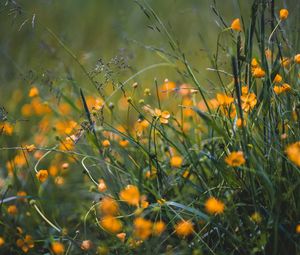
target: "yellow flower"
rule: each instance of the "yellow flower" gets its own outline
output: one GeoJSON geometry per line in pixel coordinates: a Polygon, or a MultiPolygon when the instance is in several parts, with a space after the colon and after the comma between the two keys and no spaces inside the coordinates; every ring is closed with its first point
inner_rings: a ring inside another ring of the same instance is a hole
{"type": "Polygon", "coordinates": [[[51,245],[51,248],[54,254],[60,255],[64,253],[65,252],[65,248],[63,244],[63,243],[55,241],[55,243],[54,241],[51,245]]]}
{"type": "Polygon", "coordinates": [[[130,205],[138,206],[139,204],[140,199],[140,195],[139,191],[137,187],[133,185],[128,185],[126,188],[121,191],[119,195],[121,200],[122,200],[129,204],[130,205]]]}
{"type": "Polygon", "coordinates": [[[288,57],[283,57],[280,61],[282,66],[284,67],[288,67],[291,61],[290,60],[288,57]]]}
{"type": "Polygon", "coordinates": [[[288,145],[285,151],[288,157],[293,163],[299,167],[300,167],[300,141],[299,141],[292,144],[288,145]]]}
{"type": "Polygon", "coordinates": [[[30,249],[34,247],[34,241],[33,241],[31,236],[30,235],[26,235],[24,239],[22,238],[23,239],[18,239],[16,243],[19,248],[21,248],[24,253],[27,253],[29,250],[30,249]]]}
{"type": "Polygon", "coordinates": [[[105,215],[113,215],[111,216],[117,215],[119,211],[119,207],[117,201],[114,199],[110,197],[104,197],[101,202],[99,208],[102,214],[105,215]]]}
{"type": "Polygon", "coordinates": [[[240,19],[238,18],[237,18],[233,20],[230,27],[231,29],[237,31],[241,31],[240,19]]]}
{"type": "Polygon", "coordinates": [[[241,97],[242,103],[242,107],[243,111],[247,112],[253,109],[257,103],[256,95],[254,93],[250,93],[246,95],[242,95],[241,97]]]}
{"type": "Polygon", "coordinates": [[[36,177],[37,177],[39,181],[43,183],[44,182],[48,179],[48,170],[39,170],[37,174],[36,172],[36,177]]]}
{"type": "Polygon", "coordinates": [[[105,216],[101,219],[100,224],[105,230],[111,233],[117,233],[121,231],[122,229],[122,222],[118,219],[113,216],[109,215],[107,216],[105,216]]]}
{"type": "Polygon", "coordinates": [[[259,64],[257,60],[255,59],[257,58],[253,58],[251,61],[251,68],[254,69],[260,66],[259,65],[259,64]]]}
{"type": "Polygon", "coordinates": [[[286,83],[285,83],[281,86],[274,86],[273,88],[274,92],[278,95],[284,92],[290,91],[291,89],[290,85],[286,83]]]}
{"type": "Polygon", "coordinates": [[[261,213],[255,212],[251,215],[251,218],[254,222],[259,223],[262,221],[262,218],[260,214],[261,213]]]}
{"type": "Polygon", "coordinates": [[[156,118],[157,116],[162,124],[167,124],[168,122],[169,117],[170,119],[170,113],[167,111],[162,111],[159,109],[155,108],[154,113],[155,111],[156,118]]]}
{"type": "Polygon", "coordinates": [[[152,233],[154,236],[158,236],[162,234],[165,231],[166,227],[165,223],[162,221],[157,221],[159,222],[155,222],[153,225],[153,228],[152,233]]]}
{"type": "Polygon", "coordinates": [[[300,54],[298,54],[294,56],[294,61],[298,64],[300,64],[300,54]]]}
{"type": "Polygon", "coordinates": [[[181,165],[183,161],[182,157],[178,156],[173,156],[170,161],[171,166],[175,168],[179,168],[181,165]]]}
{"type": "Polygon", "coordinates": [[[98,187],[98,191],[100,192],[104,192],[108,189],[107,188],[105,181],[103,179],[99,179],[98,187]]]}
{"type": "Polygon", "coordinates": [[[151,235],[152,231],[152,222],[149,220],[144,219],[144,218],[139,217],[135,219],[133,225],[134,223],[134,236],[142,240],[145,240],[151,235]]]}
{"type": "Polygon", "coordinates": [[[273,82],[276,83],[280,83],[282,80],[282,76],[278,74],[276,74],[276,76],[274,78],[273,82]]]}
{"type": "Polygon", "coordinates": [[[205,210],[210,214],[216,215],[218,214],[222,214],[224,211],[225,207],[224,203],[214,197],[211,197],[207,199],[205,203],[205,210]]]}
{"type": "Polygon", "coordinates": [[[12,205],[8,206],[7,210],[8,214],[12,215],[16,215],[18,213],[18,209],[17,209],[16,205],[12,205]]]}
{"type": "Polygon", "coordinates": [[[287,9],[281,9],[279,12],[280,21],[281,20],[286,20],[288,17],[289,13],[287,9]]]}
{"type": "Polygon", "coordinates": [[[180,221],[177,225],[176,223],[175,230],[176,234],[181,237],[185,237],[191,235],[193,232],[194,231],[193,224],[191,221],[187,220],[184,220],[180,221]]]}
{"type": "Polygon", "coordinates": [[[237,152],[232,152],[225,158],[225,162],[229,165],[235,167],[237,167],[243,165],[245,163],[245,159],[242,151],[235,151],[237,152]]]}
{"type": "Polygon", "coordinates": [[[265,71],[260,67],[256,67],[253,71],[253,77],[258,78],[263,78],[265,75],[265,71]]]}
{"type": "Polygon", "coordinates": [[[128,146],[129,145],[129,141],[124,139],[123,139],[119,141],[119,145],[124,148],[128,146]]]}
{"type": "Polygon", "coordinates": [[[39,95],[39,91],[36,87],[32,87],[29,92],[29,97],[35,97],[39,95]]]}
{"type": "Polygon", "coordinates": [[[14,126],[9,123],[6,122],[2,123],[0,121],[0,136],[3,132],[3,134],[10,136],[13,134],[14,126]]]}

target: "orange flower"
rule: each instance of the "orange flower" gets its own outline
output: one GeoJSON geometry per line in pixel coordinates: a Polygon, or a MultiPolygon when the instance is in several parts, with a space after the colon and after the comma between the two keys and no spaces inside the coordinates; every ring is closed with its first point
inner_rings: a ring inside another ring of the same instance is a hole
{"type": "Polygon", "coordinates": [[[300,167],[300,141],[299,141],[292,144],[288,145],[285,151],[288,157],[293,163],[299,167],[300,167]]]}
{"type": "Polygon", "coordinates": [[[104,197],[101,202],[99,208],[102,214],[107,215],[117,215],[119,211],[119,207],[117,201],[114,199],[110,197],[104,197]]]}
{"type": "Polygon", "coordinates": [[[126,233],[122,232],[123,233],[119,233],[116,235],[118,239],[119,238],[122,242],[124,242],[126,237],[126,233]]]}
{"type": "Polygon", "coordinates": [[[255,59],[257,58],[253,58],[251,61],[251,68],[254,69],[260,66],[259,65],[259,64],[257,60],[255,59]]]}
{"type": "Polygon", "coordinates": [[[291,61],[290,60],[288,57],[283,57],[280,61],[282,66],[284,67],[288,67],[291,61]]]}
{"type": "Polygon", "coordinates": [[[289,13],[287,9],[281,9],[279,12],[280,21],[281,20],[286,20],[288,17],[289,13]]]}
{"type": "Polygon", "coordinates": [[[222,214],[224,211],[225,207],[224,203],[214,197],[211,197],[207,199],[205,203],[205,210],[210,214],[214,214],[214,215],[218,214],[222,214]]]}
{"type": "Polygon", "coordinates": [[[164,83],[163,84],[162,86],[161,84],[160,96],[163,98],[170,95],[168,94],[176,89],[176,83],[168,80],[169,79],[165,79],[164,83]]]}
{"type": "Polygon", "coordinates": [[[17,209],[16,205],[12,205],[8,206],[7,210],[8,214],[12,215],[16,215],[18,213],[18,209],[17,209]]]}
{"type": "Polygon", "coordinates": [[[258,78],[263,78],[265,75],[265,71],[260,67],[256,67],[253,71],[253,77],[258,78]]]}
{"type": "Polygon", "coordinates": [[[2,123],[0,121],[0,134],[4,133],[6,135],[11,136],[13,133],[14,128],[11,124],[6,122],[2,123]]]}
{"type": "Polygon", "coordinates": [[[296,229],[296,233],[299,234],[300,234],[300,224],[297,224],[296,229]]]}
{"type": "Polygon", "coordinates": [[[230,27],[231,29],[237,31],[241,31],[240,19],[238,18],[237,18],[233,20],[230,27]]]}
{"type": "Polygon", "coordinates": [[[221,105],[225,105],[227,106],[234,102],[234,98],[230,96],[228,96],[225,94],[219,94],[219,93],[216,95],[218,103],[221,105]]]}
{"type": "Polygon", "coordinates": [[[29,92],[29,97],[35,97],[39,95],[39,91],[36,87],[32,87],[29,92]]]}
{"type": "Polygon", "coordinates": [[[138,206],[139,204],[140,199],[140,195],[139,191],[137,187],[133,185],[128,185],[126,188],[121,191],[119,195],[121,200],[122,200],[129,204],[130,205],[138,206]]]}
{"type": "Polygon", "coordinates": [[[300,64],[300,54],[298,54],[294,56],[294,61],[298,64],[300,64]]]}
{"type": "Polygon", "coordinates": [[[127,140],[123,139],[119,141],[119,145],[124,148],[125,148],[129,145],[129,141],[127,140]]]}
{"type": "Polygon", "coordinates": [[[240,118],[238,118],[236,122],[236,126],[239,128],[243,127],[241,126],[246,126],[246,120],[245,119],[243,120],[240,118]]]}
{"type": "Polygon", "coordinates": [[[5,243],[5,239],[2,237],[0,237],[0,247],[4,245],[5,243]]]}
{"type": "Polygon", "coordinates": [[[111,233],[117,233],[121,231],[122,229],[122,222],[118,219],[113,216],[109,215],[107,216],[105,216],[101,219],[100,224],[105,230],[111,233]]]}
{"type": "Polygon", "coordinates": [[[246,95],[242,95],[241,97],[242,103],[242,107],[243,111],[247,112],[253,109],[257,103],[256,95],[254,93],[250,93],[246,95]]]}
{"type": "Polygon", "coordinates": [[[37,177],[39,181],[43,183],[44,182],[48,179],[48,170],[39,170],[37,174],[36,172],[36,177],[37,177]]]}
{"type": "Polygon", "coordinates": [[[182,157],[178,156],[173,156],[170,161],[171,166],[175,168],[179,168],[181,166],[183,161],[182,157]]]}
{"type": "Polygon", "coordinates": [[[165,231],[166,227],[165,223],[162,221],[157,221],[159,222],[155,222],[153,225],[153,228],[152,233],[154,236],[158,236],[162,234],[165,231]]]}
{"type": "Polygon", "coordinates": [[[245,163],[245,159],[242,151],[235,151],[237,152],[232,152],[225,158],[225,162],[229,165],[235,167],[237,167],[243,165],[245,163]]]}
{"type": "Polygon", "coordinates": [[[281,86],[274,86],[273,88],[274,92],[278,95],[284,92],[290,91],[291,89],[290,85],[286,83],[285,83],[281,86]]]}
{"type": "Polygon", "coordinates": [[[167,111],[162,111],[159,109],[155,108],[154,113],[155,111],[156,118],[157,116],[162,124],[167,124],[168,122],[169,117],[170,119],[170,113],[167,111]]]}
{"type": "Polygon", "coordinates": [[[280,83],[282,80],[282,76],[278,74],[276,74],[276,76],[274,78],[273,82],[276,83],[280,83]]]}
{"type": "Polygon", "coordinates": [[[134,235],[138,238],[144,240],[145,240],[151,235],[152,231],[152,222],[143,218],[140,217],[135,219],[133,225],[134,223],[134,235]]]}
{"type": "Polygon", "coordinates": [[[183,220],[179,222],[175,227],[175,231],[177,235],[181,237],[185,237],[191,235],[193,232],[194,230],[193,225],[194,224],[190,221],[183,220]]]}
{"type": "Polygon", "coordinates": [[[102,146],[105,147],[110,147],[110,141],[109,140],[105,140],[102,142],[102,146]]]}
{"type": "Polygon", "coordinates": [[[63,244],[63,243],[55,241],[55,243],[54,241],[51,245],[51,248],[54,254],[60,255],[64,253],[65,252],[65,248],[63,244]]]}
{"type": "Polygon", "coordinates": [[[22,238],[23,239],[18,239],[16,243],[19,248],[21,248],[24,253],[27,253],[29,250],[30,249],[34,247],[34,241],[33,241],[31,236],[30,235],[26,235],[24,239],[22,238]]]}
{"type": "Polygon", "coordinates": [[[27,196],[27,193],[24,191],[19,191],[18,193],[17,191],[17,196],[21,197],[18,199],[23,202],[26,202],[27,200],[27,199],[23,197],[27,196]]]}

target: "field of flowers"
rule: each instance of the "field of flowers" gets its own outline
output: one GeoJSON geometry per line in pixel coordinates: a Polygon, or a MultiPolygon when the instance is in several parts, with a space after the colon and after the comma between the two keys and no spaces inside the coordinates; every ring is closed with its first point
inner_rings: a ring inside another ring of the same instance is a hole
{"type": "Polygon", "coordinates": [[[265,255],[300,255],[300,1],[253,0],[249,1],[190,0],[186,1],[167,0],[85,1],[27,1],[7,0],[0,2],[0,87],[0,255],[31,254],[73,255],[80,254],[122,254],[265,255]]]}

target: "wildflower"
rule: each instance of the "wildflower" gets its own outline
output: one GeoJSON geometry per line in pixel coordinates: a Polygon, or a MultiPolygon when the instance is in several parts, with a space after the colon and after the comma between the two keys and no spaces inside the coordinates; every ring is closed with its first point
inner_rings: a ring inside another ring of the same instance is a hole
{"type": "Polygon", "coordinates": [[[249,90],[248,86],[242,86],[241,91],[242,95],[247,95],[249,91],[249,90]]]}
{"type": "Polygon", "coordinates": [[[285,83],[281,86],[277,86],[277,85],[273,87],[273,89],[275,93],[276,94],[278,95],[284,92],[290,91],[291,89],[290,85],[286,83],[285,83]]]}
{"type": "Polygon", "coordinates": [[[134,223],[134,235],[138,238],[144,240],[145,240],[151,235],[152,231],[152,222],[143,218],[140,217],[135,219],[133,225],[134,223]]]}
{"type": "Polygon", "coordinates": [[[218,103],[221,105],[227,105],[227,106],[234,102],[234,98],[226,95],[227,94],[219,94],[219,93],[216,95],[218,103]]]}
{"type": "Polygon", "coordinates": [[[239,128],[243,127],[241,126],[246,126],[246,122],[244,118],[243,120],[240,118],[238,118],[236,122],[236,126],[239,128]]]}
{"type": "Polygon", "coordinates": [[[69,168],[69,163],[66,162],[61,165],[62,169],[66,170],[67,169],[69,168]]]}
{"type": "Polygon", "coordinates": [[[123,139],[119,141],[119,145],[124,148],[125,148],[129,145],[129,141],[127,140],[123,139]]]}
{"type": "Polygon", "coordinates": [[[265,51],[265,55],[268,60],[270,60],[272,56],[272,51],[270,49],[266,49],[265,51]]]}
{"type": "Polygon", "coordinates": [[[119,233],[115,236],[118,238],[123,242],[125,242],[126,234],[127,233],[121,232],[123,233],[119,233]]]}
{"type": "Polygon", "coordinates": [[[259,65],[259,64],[257,60],[255,59],[257,58],[253,58],[251,61],[251,68],[254,69],[260,66],[259,65]]]}
{"type": "Polygon", "coordinates": [[[287,57],[283,57],[280,61],[281,65],[284,67],[288,67],[290,63],[290,59],[287,57]]]}
{"type": "Polygon", "coordinates": [[[117,233],[121,231],[122,229],[122,222],[118,219],[113,216],[109,215],[105,216],[100,220],[100,225],[107,231],[111,233],[117,233]]]}
{"type": "Polygon", "coordinates": [[[280,20],[286,20],[288,17],[289,13],[287,9],[281,9],[279,12],[279,16],[280,20]]]}
{"type": "Polygon", "coordinates": [[[4,238],[0,236],[0,247],[4,245],[5,243],[5,239],[4,238]]]}
{"type": "Polygon", "coordinates": [[[104,192],[108,189],[107,188],[105,181],[103,179],[99,179],[98,184],[98,191],[100,192],[104,192]]]}
{"type": "Polygon", "coordinates": [[[229,165],[235,167],[237,167],[243,165],[245,163],[245,159],[242,151],[235,151],[237,152],[232,152],[225,158],[225,162],[229,165]]]}
{"type": "Polygon", "coordinates": [[[21,198],[18,199],[23,202],[26,202],[28,200],[25,198],[23,198],[27,196],[27,193],[24,191],[19,191],[18,193],[17,191],[17,196],[21,198]]]}
{"type": "Polygon", "coordinates": [[[233,30],[237,31],[241,31],[240,19],[238,18],[236,19],[234,19],[231,24],[230,28],[233,30]]]}
{"type": "Polygon", "coordinates": [[[176,234],[181,237],[185,237],[188,236],[193,233],[194,229],[193,227],[193,223],[191,221],[187,220],[184,220],[180,221],[177,225],[176,223],[175,230],[176,234]]]}
{"type": "Polygon", "coordinates": [[[262,218],[259,212],[254,212],[251,216],[251,218],[254,222],[259,223],[262,221],[262,218]]]}
{"type": "Polygon", "coordinates": [[[207,199],[205,203],[205,210],[210,214],[215,214],[213,215],[222,214],[224,211],[225,207],[224,203],[214,197],[211,197],[207,199]]]}
{"type": "Polygon", "coordinates": [[[170,113],[167,111],[162,111],[159,109],[155,108],[154,113],[155,111],[155,116],[159,118],[159,119],[162,124],[167,124],[168,122],[169,117],[170,119],[170,113]]]}
{"type": "Polygon", "coordinates": [[[145,96],[151,96],[151,90],[149,88],[145,88],[144,93],[145,96]]]}
{"type": "Polygon", "coordinates": [[[299,234],[300,234],[300,224],[297,224],[296,229],[296,233],[299,234]]]}
{"type": "Polygon", "coordinates": [[[288,145],[285,151],[288,157],[293,163],[299,167],[300,167],[300,141],[299,141],[292,144],[288,145]]]}
{"type": "Polygon", "coordinates": [[[13,134],[14,127],[9,123],[5,122],[2,125],[0,121],[0,134],[4,133],[5,135],[10,136],[13,134]]]}
{"type": "Polygon", "coordinates": [[[55,241],[55,243],[54,241],[51,245],[51,248],[54,254],[55,254],[59,255],[64,253],[65,252],[65,248],[63,243],[55,241]]]}
{"type": "Polygon", "coordinates": [[[81,249],[85,251],[87,251],[91,249],[93,245],[92,241],[90,240],[83,240],[80,246],[81,249]]]}
{"type": "Polygon", "coordinates": [[[165,223],[162,221],[157,221],[159,222],[155,222],[153,225],[153,228],[152,233],[154,236],[158,236],[162,234],[165,231],[166,227],[165,223]]]}
{"type": "Polygon", "coordinates": [[[169,79],[165,79],[163,84],[161,85],[160,96],[164,98],[164,97],[169,96],[169,92],[171,92],[175,90],[176,88],[176,83],[168,80],[169,79]]]}
{"type": "Polygon", "coordinates": [[[39,91],[36,87],[32,87],[29,92],[29,97],[35,97],[39,95],[39,91]]]}
{"type": "Polygon", "coordinates": [[[137,187],[133,185],[127,185],[127,187],[121,191],[119,195],[121,200],[122,200],[129,204],[130,205],[138,206],[139,204],[140,199],[140,195],[139,191],[137,187]]]}
{"type": "Polygon", "coordinates": [[[109,147],[110,145],[110,141],[109,140],[105,140],[102,142],[102,146],[105,147],[109,147]]]}
{"type": "Polygon", "coordinates": [[[190,85],[186,84],[182,84],[179,89],[178,92],[179,90],[179,94],[181,94],[183,96],[187,96],[191,93],[191,89],[192,90],[190,85]]]}
{"type": "Polygon", "coordinates": [[[298,64],[300,64],[300,54],[298,54],[294,56],[294,61],[298,64]]]}
{"type": "Polygon", "coordinates": [[[40,170],[36,173],[36,177],[37,177],[39,181],[43,183],[44,182],[48,179],[48,170],[40,170]]]}
{"type": "Polygon", "coordinates": [[[263,78],[265,75],[265,71],[260,67],[256,67],[253,71],[253,77],[258,78],[263,78]]]}
{"type": "Polygon", "coordinates": [[[119,207],[117,201],[114,199],[110,197],[104,197],[101,202],[99,208],[102,214],[107,215],[117,215],[119,211],[119,207]]]}
{"type": "Polygon", "coordinates": [[[173,156],[170,161],[171,166],[175,168],[179,168],[182,164],[183,160],[181,156],[173,156]]]}
{"type": "Polygon", "coordinates": [[[18,213],[18,209],[17,209],[16,205],[10,205],[9,207],[8,205],[7,212],[7,213],[14,216],[15,215],[18,213]]]}
{"type": "Polygon", "coordinates": [[[24,239],[23,238],[18,239],[16,243],[19,248],[21,248],[24,253],[27,253],[29,250],[30,249],[34,247],[34,241],[33,241],[31,236],[30,235],[26,235],[24,239]]]}
{"type": "Polygon", "coordinates": [[[25,149],[29,152],[31,152],[35,150],[36,148],[37,147],[33,144],[29,145],[25,145],[25,149]]]}
{"type": "Polygon", "coordinates": [[[246,95],[242,95],[241,97],[242,103],[242,109],[246,112],[247,112],[253,109],[257,103],[256,95],[254,93],[250,93],[246,95]]]}
{"type": "MultiPolygon", "coordinates": [[[[67,151],[73,150],[74,146],[74,144],[73,140],[69,137],[68,137],[63,141],[62,141],[59,147],[60,150],[67,151]]],[[[74,136],[74,140],[76,139],[74,136]]]]}
{"type": "Polygon", "coordinates": [[[64,185],[65,181],[65,179],[61,176],[57,176],[56,178],[55,176],[54,182],[55,184],[60,186],[63,185],[64,185]]]}
{"type": "Polygon", "coordinates": [[[276,76],[274,78],[273,82],[276,83],[280,83],[282,80],[282,76],[278,74],[276,74],[276,76]]]}

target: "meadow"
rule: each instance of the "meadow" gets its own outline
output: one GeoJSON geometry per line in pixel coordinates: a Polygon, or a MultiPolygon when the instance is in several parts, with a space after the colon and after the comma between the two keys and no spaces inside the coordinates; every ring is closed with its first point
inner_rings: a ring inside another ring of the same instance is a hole
{"type": "Polygon", "coordinates": [[[3,255],[36,254],[59,255],[94,254],[105,255],[114,254],[271,255],[300,255],[300,0],[277,1],[273,0],[165,0],[110,0],[61,0],[0,0],[0,250],[3,255]]]}

